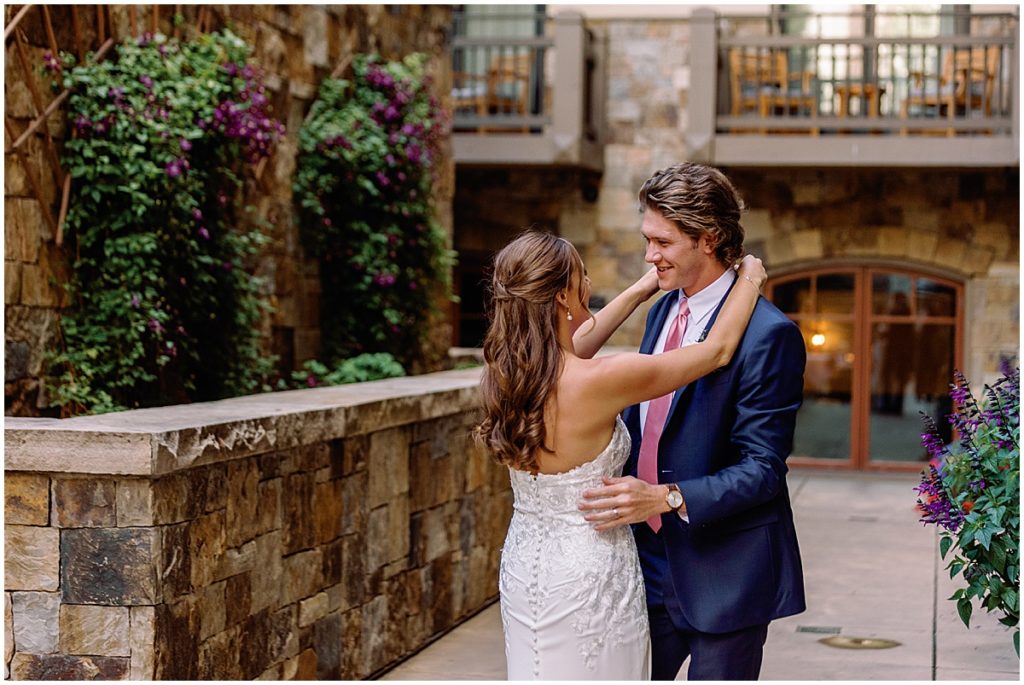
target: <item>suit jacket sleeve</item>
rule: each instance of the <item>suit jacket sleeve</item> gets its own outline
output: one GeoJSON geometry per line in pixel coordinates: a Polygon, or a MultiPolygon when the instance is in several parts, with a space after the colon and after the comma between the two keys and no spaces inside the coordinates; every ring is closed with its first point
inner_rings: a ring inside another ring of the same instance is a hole
{"type": "Polygon", "coordinates": [[[736,397],[736,417],[733,427],[730,449],[738,456],[733,463],[710,475],[678,483],[685,500],[690,525],[697,526],[735,515],[772,499],[778,494],[787,470],[785,460],[791,452],[797,411],[801,403],[806,352],[802,336],[797,326],[787,321],[778,321],[751,342],[751,346],[741,359],[736,397]]]}

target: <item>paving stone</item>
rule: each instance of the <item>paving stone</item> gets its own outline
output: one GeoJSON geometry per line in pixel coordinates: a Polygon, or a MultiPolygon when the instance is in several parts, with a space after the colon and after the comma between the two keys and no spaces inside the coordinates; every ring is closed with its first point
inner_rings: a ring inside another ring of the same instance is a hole
{"type": "Polygon", "coordinates": [[[49,479],[47,475],[30,473],[4,473],[5,524],[45,526],[49,523],[49,479]]]}
{"type": "Polygon", "coordinates": [[[55,478],[52,484],[52,517],[56,526],[64,528],[103,527],[112,527],[117,526],[115,481],[103,479],[55,478]]]}
{"type": "Polygon", "coordinates": [[[12,635],[16,651],[40,654],[51,654],[59,651],[58,634],[60,603],[60,594],[55,592],[13,592],[11,596],[13,607],[13,631],[12,635]]]}
{"type": "Polygon", "coordinates": [[[62,601],[71,604],[144,605],[154,604],[159,601],[156,573],[156,560],[159,554],[158,530],[144,528],[98,529],[63,529],[60,534],[61,562],[60,560],[62,601]]]}
{"type": "Polygon", "coordinates": [[[63,654],[107,656],[131,656],[130,632],[130,615],[128,607],[63,604],[60,608],[60,649],[63,654]]]}
{"type": "Polygon", "coordinates": [[[55,591],[59,588],[60,534],[56,528],[12,525],[7,524],[4,531],[5,567],[5,590],[55,591]]]}

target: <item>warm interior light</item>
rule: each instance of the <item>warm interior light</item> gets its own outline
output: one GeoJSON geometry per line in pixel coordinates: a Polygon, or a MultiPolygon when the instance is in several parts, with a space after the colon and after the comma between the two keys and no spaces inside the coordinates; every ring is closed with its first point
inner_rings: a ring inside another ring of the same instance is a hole
{"type": "Polygon", "coordinates": [[[811,343],[813,346],[820,347],[824,345],[825,341],[825,335],[821,333],[817,333],[812,335],[811,339],[811,343]]]}

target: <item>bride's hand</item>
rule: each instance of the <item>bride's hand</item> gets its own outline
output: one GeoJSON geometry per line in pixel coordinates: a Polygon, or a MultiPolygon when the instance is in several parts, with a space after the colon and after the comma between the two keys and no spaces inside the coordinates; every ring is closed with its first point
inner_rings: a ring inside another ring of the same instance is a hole
{"type": "Polygon", "coordinates": [[[738,272],[738,277],[747,279],[752,282],[760,291],[767,279],[767,274],[760,259],[749,254],[744,256],[740,263],[735,266],[738,272]]]}
{"type": "Polygon", "coordinates": [[[659,288],[656,267],[651,267],[642,277],[635,282],[633,287],[637,290],[641,298],[641,302],[645,301],[658,292],[659,288]]]}

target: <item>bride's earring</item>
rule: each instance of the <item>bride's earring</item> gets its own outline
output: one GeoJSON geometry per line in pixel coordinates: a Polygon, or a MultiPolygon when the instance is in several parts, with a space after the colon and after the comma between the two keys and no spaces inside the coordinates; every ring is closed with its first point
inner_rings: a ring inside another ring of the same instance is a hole
{"type": "Polygon", "coordinates": [[[573,319],[571,312],[570,312],[567,307],[567,319],[568,321],[572,321],[573,319]]]}

